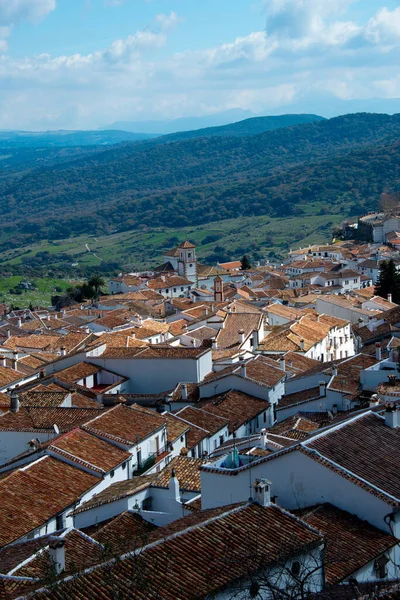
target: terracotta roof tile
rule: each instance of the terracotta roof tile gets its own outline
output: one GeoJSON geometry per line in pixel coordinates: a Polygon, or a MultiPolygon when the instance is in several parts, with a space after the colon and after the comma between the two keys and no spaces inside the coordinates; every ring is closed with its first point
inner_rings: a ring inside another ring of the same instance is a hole
{"type": "Polygon", "coordinates": [[[400,504],[400,472],[393,466],[393,456],[399,448],[400,436],[400,430],[388,427],[383,418],[371,412],[367,412],[359,417],[344,423],[305,443],[305,448],[312,451],[316,450],[321,457],[333,462],[342,469],[371,484],[384,493],[394,497],[400,504]]]}
{"type": "Polygon", "coordinates": [[[264,508],[254,503],[249,505],[237,505],[204,511],[198,511],[150,534],[150,539],[159,540],[158,544],[143,548],[139,555],[125,557],[110,570],[110,566],[100,567],[38,595],[33,598],[47,598],[53,600],[66,596],[71,600],[90,600],[100,589],[105,599],[115,595],[151,599],[159,598],[161,589],[163,600],[174,600],[193,597],[193,589],[199,598],[213,595],[234,581],[247,575],[250,570],[256,570],[262,564],[272,564],[282,558],[282,554],[293,556],[302,550],[323,543],[320,534],[305,524],[274,505],[264,508]],[[113,586],[106,590],[104,584],[112,577],[113,586]],[[136,585],[131,573],[141,573],[136,585]],[[254,557],[254,548],[260,549],[258,555],[254,557]],[[160,569],[161,565],[168,564],[168,568],[160,569]],[[249,554],[255,558],[249,560],[249,554]]]}
{"type": "Polygon", "coordinates": [[[333,585],[342,581],[363,567],[397,543],[396,538],[351,514],[329,504],[324,504],[301,512],[301,518],[323,534],[327,541],[325,566],[326,580],[329,585],[333,585]]]}
{"type": "Polygon", "coordinates": [[[136,405],[129,406],[117,405],[82,426],[84,430],[121,443],[128,446],[136,444],[143,439],[165,426],[166,419],[153,411],[146,410],[136,405]]]}
{"type": "Polygon", "coordinates": [[[206,461],[202,459],[183,456],[178,456],[173,459],[160,473],[151,485],[157,487],[167,488],[168,487],[172,472],[173,469],[179,482],[179,488],[184,491],[201,492],[200,470],[200,466],[206,462],[206,461]]]}
{"type": "Polygon", "coordinates": [[[76,502],[86,492],[100,481],[97,477],[51,457],[46,456],[22,469],[19,469],[0,481],[0,546],[4,546],[18,539],[37,527],[44,525],[47,520],[76,502]]]}
{"type": "Polygon", "coordinates": [[[48,447],[48,450],[77,464],[103,473],[110,471],[125,461],[129,461],[131,457],[130,453],[126,452],[121,449],[90,434],[80,429],[75,429],[55,439],[48,447]]]}
{"type": "Polygon", "coordinates": [[[270,408],[270,403],[245,393],[238,391],[232,390],[230,391],[213,397],[204,402],[200,405],[202,409],[208,412],[225,418],[229,420],[229,431],[232,433],[242,425],[259,416],[261,425],[263,421],[262,415],[270,408]]]}

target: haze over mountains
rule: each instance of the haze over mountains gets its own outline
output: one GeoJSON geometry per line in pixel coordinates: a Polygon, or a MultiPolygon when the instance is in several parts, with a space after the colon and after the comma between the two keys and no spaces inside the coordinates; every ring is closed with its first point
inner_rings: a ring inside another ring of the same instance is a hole
{"type": "Polygon", "coordinates": [[[363,113],[322,120],[266,131],[263,120],[243,122],[227,128],[228,134],[202,138],[199,131],[194,138],[173,140],[168,136],[159,139],[80,149],[49,148],[39,153],[35,150],[2,150],[0,178],[0,216],[2,248],[21,245],[42,239],[58,239],[85,233],[99,235],[145,227],[182,227],[186,225],[208,223],[243,216],[265,215],[287,217],[301,215],[306,207],[313,202],[325,203],[327,207],[343,204],[343,214],[356,213],[374,207],[381,192],[400,188],[400,113],[394,116],[363,113]],[[254,135],[249,135],[250,124],[254,135]]]}

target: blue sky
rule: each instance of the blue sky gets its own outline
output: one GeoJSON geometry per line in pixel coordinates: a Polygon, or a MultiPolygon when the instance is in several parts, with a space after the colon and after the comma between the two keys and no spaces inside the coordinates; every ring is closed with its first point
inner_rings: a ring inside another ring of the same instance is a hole
{"type": "Polygon", "coordinates": [[[93,128],[118,120],[161,119],[212,113],[238,107],[258,113],[282,113],[297,107],[326,115],[344,103],[380,99],[383,111],[386,101],[400,96],[400,3],[393,0],[378,1],[374,0],[0,0],[0,128],[93,128]]]}

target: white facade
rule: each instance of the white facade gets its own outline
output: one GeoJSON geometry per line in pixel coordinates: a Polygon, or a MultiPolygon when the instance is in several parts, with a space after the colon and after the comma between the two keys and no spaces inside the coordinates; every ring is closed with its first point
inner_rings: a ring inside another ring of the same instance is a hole
{"type": "Polygon", "coordinates": [[[196,358],[124,358],[114,358],[90,357],[90,361],[103,367],[129,378],[125,390],[129,393],[153,394],[171,390],[182,380],[198,384],[208,374],[212,371],[212,350],[205,352],[196,358]]]}

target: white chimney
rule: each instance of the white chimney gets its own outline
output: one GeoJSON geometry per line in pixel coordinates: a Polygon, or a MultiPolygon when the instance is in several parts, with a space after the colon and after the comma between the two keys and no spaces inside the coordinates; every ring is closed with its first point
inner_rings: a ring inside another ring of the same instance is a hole
{"type": "Polygon", "coordinates": [[[6,332],[6,337],[9,338],[11,337],[11,334],[10,329],[7,329],[6,332]]]}
{"type": "Polygon", "coordinates": [[[280,369],[283,371],[285,371],[286,368],[285,359],[286,358],[282,357],[280,359],[280,369]]]}
{"type": "Polygon", "coordinates": [[[187,390],[187,384],[185,383],[182,384],[181,392],[182,400],[186,401],[188,397],[187,390]]]}
{"type": "Polygon", "coordinates": [[[62,357],[65,356],[66,356],[66,349],[63,345],[60,349],[60,353],[62,357]]]}
{"type": "Polygon", "coordinates": [[[372,332],[374,332],[375,328],[375,324],[371,319],[368,323],[368,329],[372,332]]]}
{"type": "Polygon", "coordinates": [[[14,351],[13,354],[12,365],[12,369],[17,370],[18,356],[18,352],[14,351]]]}
{"type": "Polygon", "coordinates": [[[326,395],[326,383],[322,381],[320,381],[319,384],[319,393],[320,397],[322,397],[326,395]]]}
{"type": "Polygon", "coordinates": [[[19,327],[19,329],[22,325],[22,321],[20,317],[18,317],[17,323],[17,327],[19,327]]]}
{"type": "Polygon", "coordinates": [[[239,343],[240,345],[244,343],[245,337],[245,333],[243,329],[240,329],[238,333],[239,339],[239,343]]]}
{"type": "Polygon", "coordinates": [[[240,360],[240,375],[245,378],[247,376],[247,372],[246,363],[244,359],[242,357],[240,360]]]}
{"type": "Polygon", "coordinates": [[[64,307],[61,312],[63,318],[64,317],[67,315],[67,312],[64,307]]]}
{"type": "Polygon", "coordinates": [[[400,407],[394,404],[386,404],[384,418],[385,416],[385,424],[389,427],[394,428],[398,428],[400,424],[399,413],[399,409],[400,407]]]}
{"type": "Polygon", "coordinates": [[[383,360],[382,359],[382,353],[381,346],[380,342],[376,342],[375,346],[376,354],[376,359],[379,361],[383,360]]]}
{"type": "Polygon", "coordinates": [[[388,293],[387,295],[387,299],[391,304],[392,302],[392,293],[388,293]]]}
{"type": "Polygon", "coordinates": [[[338,374],[338,371],[336,366],[335,364],[332,368],[332,374],[335,378],[338,374]]]}
{"type": "Polygon", "coordinates": [[[1,365],[2,367],[6,367],[6,356],[2,356],[1,359],[1,365]]]}
{"type": "Polygon", "coordinates": [[[262,428],[260,434],[261,446],[263,449],[267,449],[268,445],[268,437],[267,430],[266,428],[262,428]]]}
{"type": "Polygon", "coordinates": [[[377,394],[373,394],[370,399],[369,406],[371,408],[378,406],[380,404],[380,400],[378,395],[377,394]]]}
{"type": "Polygon", "coordinates": [[[271,482],[264,478],[259,478],[261,479],[256,479],[253,485],[253,496],[254,501],[264,507],[269,507],[271,503],[270,490],[271,482]]]}
{"type": "Polygon", "coordinates": [[[217,339],[213,339],[212,342],[212,349],[214,350],[218,349],[218,344],[217,339]]]}
{"type": "Polygon", "coordinates": [[[14,389],[11,393],[10,400],[10,411],[14,413],[17,413],[19,410],[20,403],[18,394],[14,389]]]}
{"type": "Polygon", "coordinates": [[[169,482],[169,485],[170,499],[180,502],[181,501],[180,497],[179,482],[176,476],[175,470],[173,469],[172,468],[171,475],[169,482]]]}
{"type": "Polygon", "coordinates": [[[301,339],[300,342],[300,351],[302,351],[303,353],[304,349],[304,339],[301,339]]]}
{"type": "Polygon", "coordinates": [[[203,316],[207,316],[208,314],[208,307],[204,306],[203,305],[202,312],[203,316]]]}
{"type": "Polygon", "coordinates": [[[50,538],[49,543],[49,551],[50,559],[55,569],[57,575],[62,573],[65,569],[65,540],[55,536],[50,538]]]}

